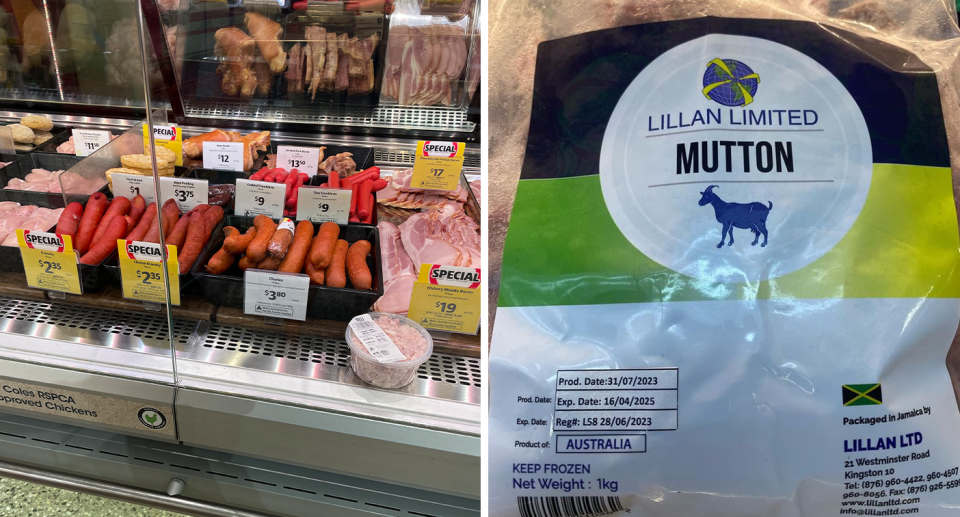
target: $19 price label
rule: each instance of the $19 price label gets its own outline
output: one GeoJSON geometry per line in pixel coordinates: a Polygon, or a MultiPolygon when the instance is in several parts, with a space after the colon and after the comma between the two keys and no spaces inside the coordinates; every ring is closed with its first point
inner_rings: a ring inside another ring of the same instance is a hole
{"type": "Polygon", "coordinates": [[[418,279],[413,288],[408,317],[426,328],[445,331],[469,334],[476,334],[479,328],[480,314],[480,268],[457,267],[432,264],[423,264],[418,279]]]}
{"type": "MultiPolygon", "coordinates": [[[[147,302],[166,303],[166,288],[163,281],[163,266],[162,249],[159,244],[125,240],[117,240],[123,297],[147,302]]],[[[180,305],[179,266],[177,259],[177,250],[175,246],[167,245],[167,274],[170,286],[171,305],[180,305]]]]}
{"type": "Polygon", "coordinates": [[[273,183],[238,179],[236,187],[236,199],[234,212],[236,215],[252,217],[258,215],[266,215],[272,218],[279,218],[283,217],[285,197],[285,185],[281,183],[273,183]]]}

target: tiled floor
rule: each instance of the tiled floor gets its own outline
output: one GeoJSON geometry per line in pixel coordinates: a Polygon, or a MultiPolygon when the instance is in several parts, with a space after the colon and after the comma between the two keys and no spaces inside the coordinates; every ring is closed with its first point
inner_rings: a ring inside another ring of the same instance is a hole
{"type": "Polygon", "coordinates": [[[113,500],[6,478],[0,478],[0,517],[185,517],[180,514],[113,500]]]}

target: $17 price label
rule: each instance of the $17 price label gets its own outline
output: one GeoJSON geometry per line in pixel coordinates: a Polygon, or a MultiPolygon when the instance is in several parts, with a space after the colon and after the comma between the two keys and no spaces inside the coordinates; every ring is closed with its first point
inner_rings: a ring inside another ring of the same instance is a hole
{"type": "MultiPolygon", "coordinates": [[[[166,288],[163,281],[163,264],[162,249],[159,244],[125,240],[121,239],[117,241],[123,297],[147,302],[166,303],[166,288]]],[[[167,245],[167,274],[170,286],[171,305],[180,305],[179,266],[177,259],[177,250],[175,246],[167,245]]]]}
{"type": "Polygon", "coordinates": [[[82,285],[79,272],[78,258],[72,247],[72,241],[70,236],[43,232],[32,232],[28,230],[17,229],[16,234],[22,257],[27,284],[31,287],[47,290],[64,292],[74,294],[82,294],[82,285]]]}

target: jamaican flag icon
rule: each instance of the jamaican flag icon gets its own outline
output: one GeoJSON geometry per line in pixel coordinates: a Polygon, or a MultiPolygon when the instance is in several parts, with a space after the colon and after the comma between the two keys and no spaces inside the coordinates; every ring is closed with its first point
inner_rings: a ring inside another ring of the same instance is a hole
{"type": "Polygon", "coordinates": [[[844,406],[878,405],[882,405],[882,398],[881,383],[874,384],[863,384],[843,385],[842,390],[843,402],[844,406]]]}

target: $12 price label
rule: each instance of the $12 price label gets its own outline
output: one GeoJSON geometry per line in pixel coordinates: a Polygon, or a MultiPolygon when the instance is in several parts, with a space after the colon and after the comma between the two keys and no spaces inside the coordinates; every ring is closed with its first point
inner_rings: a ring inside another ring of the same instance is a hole
{"type": "Polygon", "coordinates": [[[481,294],[481,273],[479,268],[456,267],[433,264],[423,264],[418,279],[413,288],[408,316],[425,328],[467,334],[476,334],[479,329],[481,294]]]}
{"type": "Polygon", "coordinates": [[[199,205],[208,203],[208,184],[207,180],[160,177],[160,193],[162,199],[158,201],[158,205],[161,205],[169,199],[174,199],[181,213],[185,213],[191,209],[199,205]]]}
{"type": "MultiPolygon", "coordinates": [[[[122,288],[124,298],[160,303],[166,303],[166,288],[163,281],[163,264],[162,249],[159,244],[125,240],[121,239],[117,241],[122,288]]],[[[177,248],[173,245],[167,245],[167,274],[170,287],[171,305],[180,305],[179,266],[177,259],[177,248]]]]}
{"type": "Polygon", "coordinates": [[[285,185],[281,183],[275,183],[238,179],[236,185],[236,198],[234,214],[242,216],[253,217],[257,215],[266,215],[272,218],[279,218],[283,217],[285,197],[285,185]]]}
{"type": "Polygon", "coordinates": [[[295,274],[247,269],[244,274],[244,314],[304,321],[306,317],[306,309],[309,291],[309,276],[302,274],[295,274]]]}
{"type": "Polygon", "coordinates": [[[330,189],[307,187],[301,187],[298,192],[297,207],[297,219],[302,220],[307,219],[313,222],[320,222],[333,221],[339,224],[348,224],[352,190],[346,189],[330,189]]]}
{"type": "Polygon", "coordinates": [[[46,290],[64,292],[74,294],[82,294],[82,284],[80,279],[78,258],[72,247],[72,241],[70,236],[44,232],[33,232],[17,228],[16,233],[28,286],[46,290]]]}
{"type": "Polygon", "coordinates": [[[277,153],[277,166],[289,170],[295,168],[309,176],[314,176],[317,172],[320,155],[320,149],[311,147],[279,146],[277,153]]]}
{"type": "Polygon", "coordinates": [[[236,171],[240,172],[244,170],[244,158],[243,153],[245,144],[241,142],[212,142],[206,141],[202,143],[203,147],[203,162],[204,168],[210,169],[236,171]]]}

